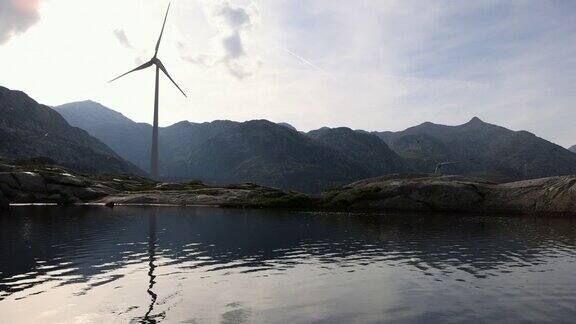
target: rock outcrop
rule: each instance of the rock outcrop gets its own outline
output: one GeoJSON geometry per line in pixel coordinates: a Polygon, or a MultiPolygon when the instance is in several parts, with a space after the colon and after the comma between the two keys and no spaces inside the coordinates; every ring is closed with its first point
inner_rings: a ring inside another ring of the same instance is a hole
{"type": "Polygon", "coordinates": [[[306,195],[294,192],[284,192],[278,189],[260,186],[248,183],[246,184],[217,187],[212,187],[193,183],[192,185],[164,184],[158,184],[155,189],[137,192],[123,192],[105,197],[96,201],[100,203],[111,204],[155,204],[185,206],[210,206],[251,208],[305,208],[312,207],[312,200],[306,195]]]}
{"type": "Polygon", "coordinates": [[[53,203],[62,204],[85,203],[101,203],[111,206],[118,204],[154,204],[188,206],[192,205],[238,207],[274,207],[278,208],[293,207],[309,207],[311,199],[305,195],[293,192],[284,192],[278,189],[249,184],[222,186],[209,186],[197,181],[182,183],[159,183],[148,179],[135,176],[118,176],[90,175],[74,172],[57,166],[32,164],[16,165],[5,160],[0,160],[0,207],[7,208],[9,203],[53,203]]]}
{"type": "Polygon", "coordinates": [[[117,192],[117,190],[82,177],[78,175],[73,175],[67,172],[61,173],[53,171],[29,172],[31,171],[17,171],[15,172],[0,172],[0,190],[4,196],[13,203],[57,203],[61,204],[85,202],[97,199],[117,192]]]}
{"type": "Polygon", "coordinates": [[[110,206],[126,204],[149,205],[208,206],[251,208],[282,208],[360,211],[414,211],[437,212],[481,212],[517,214],[565,214],[576,215],[576,176],[562,176],[498,184],[475,178],[415,173],[390,175],[363,180],[327,192],[320,198],[313,198],[301,193],[284,191],[274,188],[247,183],[238,185],[210,186],[198,181],[182,183],[162,183],[135,176],[110,176],[80,174],[54,165],[22,164],[10,164],[0,159],[0,208],[6,208],[8,203],[53,203],[62,204],[85,203],[99,203],[110,206]]]}
{"type": "Polygon", "coordinates": [[[515,182],[503,184],[497,184],[477,179],[458,176],[438,176],[427,174],[404,174],[387,176],[359,181],[338,189],[331,190],[324,195],[321,203],[322,207],[327,208],[358,210],[367,210],[440,211],[514,213],[529,214],[546,214],[551,213],[576,214],[576,176],[562,176],[515,182]]]}

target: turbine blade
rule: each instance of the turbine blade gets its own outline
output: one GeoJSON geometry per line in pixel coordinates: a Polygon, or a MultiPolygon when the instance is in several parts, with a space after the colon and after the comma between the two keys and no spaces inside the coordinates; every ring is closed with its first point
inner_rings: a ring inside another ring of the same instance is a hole
{"type": "Polygon", "coordinates": [[[138,67],[135,68],[119,76],[107,82],[109,82],[109,83],[114,81],[126,75],[136,71],[144,69],[150,67],[153,63],[154,62],[150,61],[148,62],[147,62],[138,67]]]}
{"type": "Polygon", "coordinates": [[[186,98],[187,96],[174,80],[172,78],[169,74],[165,67],[160,60],[157,60],[156,63],[157,65],[162,71],[171,81],[186,98]]]}
{"type": "Polygon", "coordinates": [[[155,55],[153,56],[156,56],[159,50],[159,48],[163,34],[166,22],[168,15],[168,14],[170,7],[170,3],[169,3],[165,16],[165,18],[162,27],[160,35],[156,45],[155,51],[155,55]]]}

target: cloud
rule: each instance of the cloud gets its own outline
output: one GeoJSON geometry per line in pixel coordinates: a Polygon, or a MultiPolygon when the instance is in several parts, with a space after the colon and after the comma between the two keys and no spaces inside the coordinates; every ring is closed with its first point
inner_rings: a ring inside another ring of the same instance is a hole
{"type": "Polygon", "coordinates": [[[25,32],[34,24],[39,21],[40,17],[38,10],[39,0],[0,0],[0,44],[3,44],[9,41],[11,37],[25,32]]]}
{"type": "Polygon", "coordinates": [[[255,2],[252,2],[244,6],[234,6],[228,2],[222,2],[222,3],[210,5],[208,11],[209,22],[218,32],[214,39],[216,43],[213,50],[207,53],[191,54],[184,43],[179,43],[179,48],[183,59],[191,63],[198,64],[208,67],[213,67],[220,64],[225,65],[230,74],[239,79],[250,76],[256,72],[260,65],[260,60],[256,57],[251,56],[247,54],[246,41],[246,36],[253,28],[258,15],[255,2]]]}
{"type": "MultiPolygon", "coordinates": [[[[291,120],[300,128],[313,124],[349,125],[353,127],[377,130],[400,129],[425,121],[453,124],[464,122],[474,116],[515,129],[525,129],[565,145],[576,142],[576,128],[566,125],[576,117],[574,87],[576,80],[576,28],[573,22],[576,15],[576,5],[569,1],[535,1],[505,2],[494,0],[459,2],[444,0],[425,2],[417,0],[379,1],[359,0],[351,4],[346,0],[295,0],[275,3],[274,10],[280,18],[274,21],[280,26],[273,36],[280,35],[283,46],[318,64],[341,80],[316,82],[310,81],[313,74],[295,76],[295,85],[304,85],[314,97],[309,104],[317,111],[320,106],[328,112],[324,117],[302,121],[291,120]]],[[[306,92],[302,91],[297,99],[303,102],[306,92]]],[[[269,11],[263,8],[262,12],[268,15],[269,11]]]]}
{"type": "Polygon", "coordinates": [[[128,38],[124,30],[119,28],[120,29],[115,29],[113,32],[119,43],[124,47],[132,51],[136,55],[134,61],[136,65],[140,65],[147,61],[149,55],[148,50],[137,50],[132,44],[128,38]]]}
{"type": "Polygon", "coordinates": [[[127,37],[125,31],[122,29],[116,29],[115,31],[114,29],[114,34],[121,45],[125,47],[130,49],[134,49],[127,37]]]}

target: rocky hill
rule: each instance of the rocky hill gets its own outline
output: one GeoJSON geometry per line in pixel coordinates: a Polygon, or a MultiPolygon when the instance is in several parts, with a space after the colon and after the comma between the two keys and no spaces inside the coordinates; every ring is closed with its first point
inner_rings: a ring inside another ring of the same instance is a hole
{"type": "Polygon", "coordinates": [[[67,121],[59,114],[49,107],[38,103],[23,92],[10,90],[0,86],[0,156],[11,158],[28,158],[37,157],[48,158],[59,164],[77,170],[96,173],[112,173],[119,174],[143,172],[130,163],[125,161],[106,145],[83,130],[69,125],[67,121]]]}
{"type": "Polygon", "coordinates": [[[393,150],[407,160],[412,169],[423,172],[433,172],[437,169],[443,174],[456,174],[476,176],[497,181],[510,181],[561,175],[576,174],[576,155],[568,150],[525,131],[514,131],[495,125],[487,123],[475,117],[466,124],[455,126],[450,126],[426,123],[398,132],[378,132],[374,133],[390,145],[393,150]]]}

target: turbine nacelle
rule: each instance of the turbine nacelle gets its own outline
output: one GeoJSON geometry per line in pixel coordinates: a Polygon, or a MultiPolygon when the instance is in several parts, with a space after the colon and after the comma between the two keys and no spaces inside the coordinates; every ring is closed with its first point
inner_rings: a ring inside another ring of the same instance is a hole
{"type": "Polygon", "coordinates": [[[170,80],[185,97],[187,97],[183,90],[182,90],[169,74],[167,70],[159,58],[157,57],[166,22],[168,14],[170,8],[170,4],[169,4],[166,12],[165,17],[161,31],[160,35],[157,42],[154,55],[151,60],[123,74],[109,81],[112,82],[124,76],[137,71],[145,69],[154,65],[166,75],[170,80]]]}

